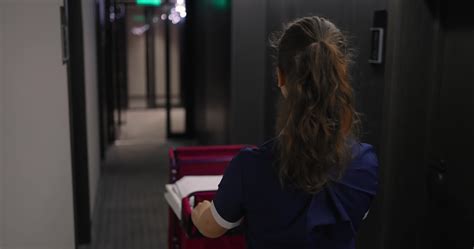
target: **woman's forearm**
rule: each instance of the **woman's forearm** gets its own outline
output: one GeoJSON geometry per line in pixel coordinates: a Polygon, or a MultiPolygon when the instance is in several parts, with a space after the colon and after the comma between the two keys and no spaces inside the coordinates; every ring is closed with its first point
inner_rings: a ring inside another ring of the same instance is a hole
{"type": "Polygon", "coordinates": [[[211,203],[207,201],[198,204],[194,209],[192,213],[192,220],[197,229],[205,236],[211,238],[216,238],[222,236],[227,230],[219,225],[215,220],[212,215],[211,208],[211,203]]]}

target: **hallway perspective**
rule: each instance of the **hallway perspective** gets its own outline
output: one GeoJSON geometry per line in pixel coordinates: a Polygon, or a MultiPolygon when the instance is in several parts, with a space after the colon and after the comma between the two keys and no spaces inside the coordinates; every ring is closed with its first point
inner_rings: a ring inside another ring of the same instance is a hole
{"type": "Polygon", "coordinates": [[[93,235],[91,249],[146,249],[167,248],[167,241],[168,208],[163,196],[164,186],[168,181],[168,158],[167,153],[170,146],[190,145],[190,142],[165,143],[124,145],[113,146],[109,152],[104,166],[99,184],[99,190],[96,211],[93,215],[92,231],[93,235]]]}
{"type": "Polygon", "coordinates": [[[470,1],[453,0],[136,0],[0,0],[0,249],[293,249],[308,248],[333,249],[474,249],[474,67],[474,20],[470,1]]]}

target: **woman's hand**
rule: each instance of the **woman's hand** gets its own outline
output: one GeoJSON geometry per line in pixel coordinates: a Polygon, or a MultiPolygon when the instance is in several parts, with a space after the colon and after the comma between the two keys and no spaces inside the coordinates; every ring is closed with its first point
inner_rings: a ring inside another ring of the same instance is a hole
{"type": "Polygon", "coordinates": [[[209,201],[205,200],[205,201],[199,203],[193,210],[191,216],[192,220],[194,224],[197,224],[199,219],[202,215],[202,213],[206,210],[210,208],[211,204],[209,201]]]}
{"type": "Polygon", "coordinates": [[[207,201],[203,201],[198,204],[193,210],[191,216],[193,223],[200,232],[203,235],[210,238],[216,238],[222,236],[227,230],[219,225],[215,220],[211,212],[211,202],[207,201]]]}

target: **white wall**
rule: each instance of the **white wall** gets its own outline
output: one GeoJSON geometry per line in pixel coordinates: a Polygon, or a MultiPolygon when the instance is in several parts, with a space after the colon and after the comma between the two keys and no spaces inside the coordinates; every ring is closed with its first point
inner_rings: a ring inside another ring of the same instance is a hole
{"type": "MultiPolygon", "coordinates": [[[[127,73],[128,77],[128,92],[129,96],[146,96],[146,38],[145,40],[146,34],[144,33],[139,36],[131,34],[131,29],[134,27],[140,27],[144,25],[144,23],[134,21],[132,17],[136,15],[138,16],[142,15],[143,17],[144,15],[143,7],[139,7],[129,6],[127,9],[127,38],[127,49],[128,69],[127,73]]],[[[145,103],[143,100],[143,106],[145,103]]]]}
{"type": "Polygon", "coordinates": [[[91,214],[93,214],[95,201],[100,173],[100,166],[101,162],[100,155],[99,115],[98,97],[97,66],[96,26],[95,9],[95,0],[82,0],[84,43],[84,55],[86,99],[87,138],[88,144],[89,183],[91,214]]]}
{"type": "Polygon", "coordinates": [[[1,107],[0,112],[0,140],[3,144],[0,148],[0,186],[1,215],[0,226],[2,249],[31,248],[65,249],[74,248],[74,232],[70,144],[68,96],[66,69],[61,62],[61,52],[59,14],[60,0],[0,0],[0,98],[1,107]]]}
{"type": "Polygon", "coordinates": [[[4,88],[4,84],[3,61],[1,58],[3,58],[3,50],[4,44],[3,46],[4,34],[4,10],[0,4],[0,249],[4,248],[4,234],[3,230],[4,218],[4,214],[3,210],[4,200],[3,195],[4,189],[3,184],[4,186],[4,154],[3,156],[4,150],[4,136],[3,132],[4,130],[3,126],[4,122],[3,118],[4,116],[4,105],[5,107],[4,98],[5,100],[4,93],[5,93],[4,88]]]}
{"type": "Polygon", "coordinates": [[[165,46],[165,26],[164,22],[160,19],[157,23],[154,24],[155,46],[155,83],[156,87],[155,90],[156,96],[161,96],[159,104],[165,104],[165,98],[164,98],[166,91],[166,69],[165,46]]]}
{"type": "MultiPolygon", "coordinates": [[[[181,59],[180,38],[181,40],[179,29],[177,25],[170,24],[170,61],[171,67],[170,71],[171,75],[171,94],[172,98],[177,96],[179,99],[180,91],[180,79],[181,59]]],[[[182,30],[185,27],[181,27],[182,30]]]]}

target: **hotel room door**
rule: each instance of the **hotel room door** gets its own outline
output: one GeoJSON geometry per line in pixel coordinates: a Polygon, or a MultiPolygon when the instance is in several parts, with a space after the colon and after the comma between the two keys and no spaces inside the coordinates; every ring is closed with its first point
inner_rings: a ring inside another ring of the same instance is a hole
{"type": "Polygon", "coordinates": [[[432,129],[429,147],[428,158],[431,162],[428,169],[429,173],[428,187],[429,193],[429,211],[431,248],[438,249],[470,249],[474,247],[474,144],[474,64],[472,60],[474,56],[474,22],[466,10],[466,6],[454,2],[441,1],[440,10],[440,34],[438,56],[437,85],[435,93],[433,110],[432,129]]]}

